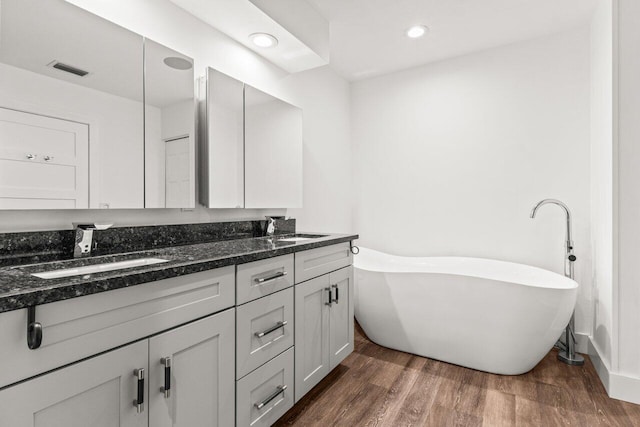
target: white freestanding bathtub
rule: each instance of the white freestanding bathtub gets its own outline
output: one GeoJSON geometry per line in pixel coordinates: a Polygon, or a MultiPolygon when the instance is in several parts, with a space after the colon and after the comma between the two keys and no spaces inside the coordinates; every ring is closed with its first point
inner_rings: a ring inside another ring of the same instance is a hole
{"type": "Polygon", "coordinates": [[[369,338],[379,345],[475,369],[499,374],[516,375],[530,371],[551,349],[569,321],[576,302],[578,283],[561,275],[532,266],[486,259],[454,257],[400,257],[362,248],[354,262],[356,274],[355,287],[355,316],[369,338]]]}

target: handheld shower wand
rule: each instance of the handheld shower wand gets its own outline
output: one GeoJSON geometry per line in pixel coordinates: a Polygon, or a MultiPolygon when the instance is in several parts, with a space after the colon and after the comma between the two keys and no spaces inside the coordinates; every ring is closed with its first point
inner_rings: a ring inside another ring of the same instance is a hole
{"type": "MultiPolygon", "coordinates": [[[[561,201],[554,199],[544,199],[534,206],[529,217],[534,218],[538,209],[545,204],[554,204],[559,206],[566,212],[566,251],[564,269],[564,275],[574,280],[574,263],[577,259],[573,251],[573,244],[571,230],[571,214],[568,207],[561,201]]],[[[565,330],[566,350],[563,350],[558,353],[558,359],[563,362],[570,365],[584,365],[584,357],[575,352],[575,336],[574,334],[575,312],[573,312],[568,325],[565,330]]]]}

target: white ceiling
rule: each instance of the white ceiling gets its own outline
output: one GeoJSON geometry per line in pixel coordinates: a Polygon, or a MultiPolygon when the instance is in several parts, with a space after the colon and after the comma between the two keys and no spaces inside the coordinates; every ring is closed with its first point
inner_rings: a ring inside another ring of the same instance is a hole
{"type": "Polygon", "coordinates": [[[357,80],[408,68],[443,59],[563,31],[588,22],[598,0],[308,0],[331,24],[331,66],[340,74],[349,80],[357,80]],[[424,24],[430,28],[430,33],[425,37],[415,40],[408,39],[404,34],[406,28],[416,24],[424,24]]]}

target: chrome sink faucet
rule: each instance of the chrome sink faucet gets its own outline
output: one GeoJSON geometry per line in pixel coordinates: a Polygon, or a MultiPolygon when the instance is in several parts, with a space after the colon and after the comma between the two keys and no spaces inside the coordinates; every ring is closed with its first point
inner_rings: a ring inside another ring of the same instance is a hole
{"type": "Polygon", "coordinates": [[[73,223],[76,230],[74,249],[74,258],[85,257],[90,256],[93,248],[93,230],[105,230],[111,227],[114,224],[77,223],[73,223]]]}
{"type": "Polygon", "coordinates": [[[275,231],[276,222],[276,218],[268,216],[266,216],[267,220],[268,224],[267,222],[266,236],[271,237],[274,235],[275,231]]]}
{"type": "MultiPolygon", "coordinates": [[[[567,205],[560,201],[555,199],[544,199],[534,206],[529,217],[534,218],[538,209],[545,204],[554,204],[559,206],[565,211],[566,217],[566,249],[564,269],[564,275],[574,280],[574,263],[577,259],[574,254],[571,227],[571,214],[567,205]]],[[[575,312],[573,312],[565,331],[566,350],[558,352],[558,359],[566,364],[579,366],[584,364],[584,358],[579,354],[575,354],[575,344],[576,342],[574,333],[575,325],[575,312]]]]}

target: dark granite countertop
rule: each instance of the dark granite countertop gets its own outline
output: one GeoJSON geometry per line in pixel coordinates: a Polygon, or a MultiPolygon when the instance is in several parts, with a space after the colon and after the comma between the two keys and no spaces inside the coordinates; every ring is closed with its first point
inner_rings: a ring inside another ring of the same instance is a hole
{"type": "Polygon", "coordinates": [[[329,245],[352,241],[359,237],[354,234],[334,234],[316,233],[326,235],[323,237],[295,242],[285,242],[280,239],[292,236],[285,234],[270,238],[262,237],[220,241],[171,247],[78,259],[0,268],[0,312],[4,312],[29,307],[135,285],[213,269],[230,265],[240,264],[329,245]],[[148,257],[162,258],[170,261],[164,263],[91,274],[52,279],[43,279],[30,275],[32,273],[148,257]]]}

